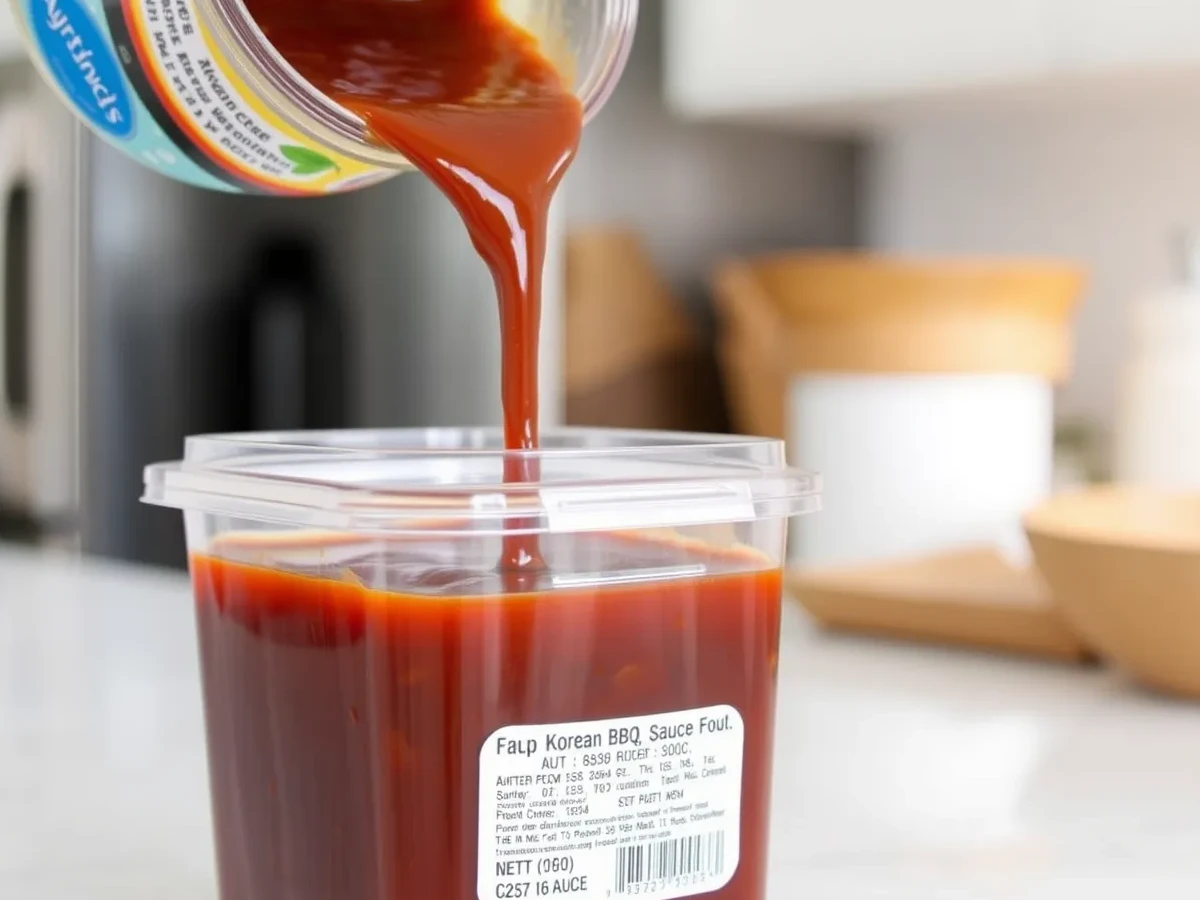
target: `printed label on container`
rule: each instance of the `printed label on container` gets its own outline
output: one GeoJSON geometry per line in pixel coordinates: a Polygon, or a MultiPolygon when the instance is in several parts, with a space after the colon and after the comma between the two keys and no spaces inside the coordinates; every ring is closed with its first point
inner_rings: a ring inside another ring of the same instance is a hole
{"type": "Polygon", "coordinates": [[[319,147],[276,115],[236,73],[215,45],[202,20],[194,0],[28,0],[24,6],[34,49],[70,105],[104,137],[144,164],[180,181],[228,191],[275,194],[317,194],[343,191],[381,180],[392,173],[319,147]]]}
{"type": "Polygon", "coordinates": [[[479,900],[524,900],[530,898],[601,900],[629,895],[668,900],[716,891],[730,882],[738,866],[744,724],[734,707],[721,706],[648,716],[543,726],[510,726],[494,732],[480,751],[480,801],[477,893],[479,900]]]}

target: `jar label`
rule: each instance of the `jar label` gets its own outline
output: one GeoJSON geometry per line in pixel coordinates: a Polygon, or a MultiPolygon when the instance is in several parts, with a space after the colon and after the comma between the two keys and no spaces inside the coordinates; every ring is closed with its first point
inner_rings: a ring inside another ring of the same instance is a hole
{"type": "Polygon", "coordinates": [[[504,727],[491,734],[480,751],[480,794],[477,891],[479,900],[523,900],[527,898],[570,898],[574,900],[604,900],[627,895],[666,900],[712,892],[729,884],[738,866],[744,725],[739,712],[728,705],[648,716],[554,725],[504,727]]]}
{"type": "Polygon", "coordinates": [[[201,20],[194,0],[25,0],[29,32],[53,81],[74,109],[105,138],[149,166],[173,178],[200,186],[238,192],[300,195],[338,192],[384,179],[393,171],[356,161],[319,146],[283,121],[239,76],[217,48],[201,20]]]}
{"type": "Polygon", "coordinates": [[[36,0],[34,8],[38,14],[31,16],[30,30],[43,52],[46,65],[59,87],[83,117],[100,131],[119,139],[130,137],[136,124],[126,84],[107,36],[79,0],[36,0]]]}

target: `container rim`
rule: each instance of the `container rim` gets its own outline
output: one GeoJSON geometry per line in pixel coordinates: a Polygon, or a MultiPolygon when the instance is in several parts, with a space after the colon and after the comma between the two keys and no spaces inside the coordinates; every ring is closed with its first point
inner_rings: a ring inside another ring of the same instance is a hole
{"type": "Polygon", "coordinates": [[[777,439],[747,436],[652,430],[615,429],[566,426],[542,430],[542,447],[531,450],[505,450],[502,445],[502,431],[497,427],[458,428],[452,427],[309,430],[207,434],[187,437],[185,444],[185,455],[208,453],[223,448],[251,449],[268,448],[276,452],[320,453],[334,455],[360,452],[365,449],[386,456],[473,455],[530,458],[571,455],[650,454],[665,452],[766,448],[783,444],[777,439]]]}
{"type": "Polygon", "coordinates": [[[498,428],[420,428],[402,429],[213,434],[187,438],[183,460],[146,467],[144,503],[262,522],[372,534],[535,533],[664,528],[782,518],[816,511],[820,504],[820,477],[787,466],[782,441],[738,436],[580,428],[547,429],[539,450],[505,451],[498,428]],[[518,464],[523,481],[506,481],[503,474],[518,464]]]}

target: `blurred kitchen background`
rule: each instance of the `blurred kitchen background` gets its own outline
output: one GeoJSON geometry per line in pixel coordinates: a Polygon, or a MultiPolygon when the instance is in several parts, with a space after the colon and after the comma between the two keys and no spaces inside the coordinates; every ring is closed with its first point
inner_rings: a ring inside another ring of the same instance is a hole
{"type": "MultiPolygon", "coordinates": [[[[790,437],[794,462],[825,471],[830,513],[814,522],[827,536],[799,534],[796,557],[812,564],[859,562],[988,543],[1011,559],[1023,553],[1019,515],[1056,488],[1107,477],[1126,442],[1129,473],[1200,482],[1200,445],[1182,424],[1163,442],[1159,429],[1200,396],[1200,363],[1168,366],[1170,389],[1153,387],[1155,353],[1181,353],[1189,314],[1131,327],[1133,304],[1186,295],[1198,256],[1189,228],[1200,227],[1200,6],[1191,1],[1073,0],[756,0],[647,0],[631,64],[614,98],[591,126],[555,214],[543,365],[548,422],[758,431],[790,437]],[[1137,449],[1138,439],[1197,459],[1179,466],[1137,449]],[[931,500],[923,531],[911,523],[920,498],[931,500]]],[[[498,350],[491,284],[452,210],[421,177],[408,176],[351,196],[301,202],[208,194],[157,177],[83,132],[29,69],[10,22],[0,41],[0,177],[4,178],[0,438],[0,537],[80,547],[88,553],[172,566],[184,562],[179,515],[139,505],[142,466],[179,456],[186,433],[281,428],[496,423],[498,350]]]]}

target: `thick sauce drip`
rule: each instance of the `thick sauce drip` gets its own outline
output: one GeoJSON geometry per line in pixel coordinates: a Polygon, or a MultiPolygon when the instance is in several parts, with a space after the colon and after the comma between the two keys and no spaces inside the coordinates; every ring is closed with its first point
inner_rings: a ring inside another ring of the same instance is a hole
{"type": "MultiPolygon", "coordinates": [[[[582,107],[532,36],[501,14],[497,0],[247,0],[246,7],[274,48],[315,88],[360,116],[379,141],[402,154],[435,183],[460,212],[475,247],[492,272],[497,287],[503,353],[502,388],[506,448],[514,451],[538,447],[538,339],[548,213],[553,194],[577,150],[582,126],[582,107]]],[[[535,539],[514,537],[506,541],[501,566],[511,571],[541,567],[535,539]]],[[[538,474],[533,462],[515,457],[506,465],[508,481],[535,481],[538,474]]]]}
{"type": "Polygon", "coordinates": [[[739,865],[733,879],[713,900],[761,900],[764,891],[781,579],[778,570],[746,572],[756,559],[603,535],[562,535],[545,538],[543,547],[551,572],[703,570],[709,574],[644,584],[551,590],[548,574],[538,593],[510,595],[476,539],[444,539],[385,546],[323,547],[301,559],[223,545],[224,560],[197,557],[193,562],[222,900],[476,900],[479,790],[479,752],[488,735],[502,726],[587,721],[730,704],[740,712],[745,726],[739,865]]]}

